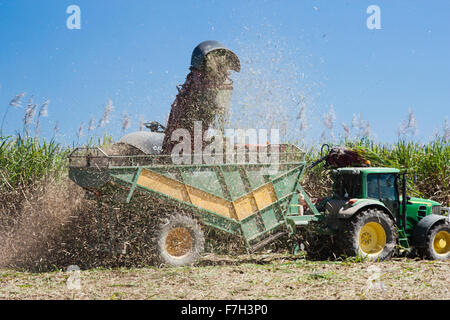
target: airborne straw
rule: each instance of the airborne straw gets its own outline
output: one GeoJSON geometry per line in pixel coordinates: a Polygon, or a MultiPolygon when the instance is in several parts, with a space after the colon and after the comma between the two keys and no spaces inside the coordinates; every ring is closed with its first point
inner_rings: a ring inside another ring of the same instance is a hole
{"type": "Polygon", "coordinates": [[[306,107],[304,104],[301,108],[299,113],[297,117],[300,121],[300,131],[303,131],[309,128],[309,126],[307,122],[306,113],[306,107]]]}
{"type": "Polygon", "coordinates": [[[139,131],[143,131],[145,130],[145,126],[142,114],[139,119],[139,131]]]}
{"type": "Polygon", "coordinates": [[[53,136],[57,136],[56,135],[59,131],[59,124],[57,120],[53,129],[53,136]]]}
{"type": "Polygon", "coordinates": [[[130,119],[127,113],[125,111],[122,123],[122,130],[125,131],[130,127],[130,119]]]}
{"type": "Polygon", "coordinates": [[[323,131],[322,135],[321,136],[321,141],[324,142],[326,141],[327,131],[331,132],[330,133],[331,140],[334,141],[335,138],[332,130],[334,126],[335,120],[336,122],[336,117],[333,104],[332,106],[331,104],[329,111],[323,115],[323,123],[327,130],[323,131]]]}

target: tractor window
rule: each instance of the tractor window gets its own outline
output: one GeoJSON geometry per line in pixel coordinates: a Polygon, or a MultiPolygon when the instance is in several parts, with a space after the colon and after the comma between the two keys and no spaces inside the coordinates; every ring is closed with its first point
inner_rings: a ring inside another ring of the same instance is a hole
{"type": "Polygon", "coordinates": [[[380,187],[380,199],[387,200],[397,200],[397,189],[395,185],[395,175],[391,174],[381,174],[379,175],[380,187]]]}
{"type": "Polygon", "coordinates": [[[378,176],[377,174],[369,174],[367,177],[367,197],[369,198],[380,199],[379,196],[378,176]]]}
{"type": "Polygon", "coordinates": [[[371,198],[383,200],[397,200],[398,198],[396,183],[396,176],[393,174],[369,174],[367,177],[367,194],[368,198],[371,198]]]}
{"type": "Polygon", "coordinates": [[[340,198],[357,198],[361,197],[361,190],[362,192],[361,183],[361,177],[359,174],[355,174],[343,173],[344,174],[339,174],[336,178],[334,190],[336,196],[340,198]]]}

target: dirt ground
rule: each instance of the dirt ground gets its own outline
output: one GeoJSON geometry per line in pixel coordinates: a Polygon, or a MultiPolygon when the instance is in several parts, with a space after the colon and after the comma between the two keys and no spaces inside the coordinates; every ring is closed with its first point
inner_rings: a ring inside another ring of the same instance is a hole
{"type": "Polygon", "coordinates": [[[389,261],[373,263],[352,260],[336,261],[310,261],[302,257],[283,254],[257,254],[259,255],[225,256],[208,255],[195,267],[153,267],[134,269],[94,269],[68,272],[64,270],[45,273],[28,273],[11,270],[0,270],[0,299],[193,299],[309,299],[313,300],[366,299],[401,299],[450,300],[450,262],[414,260],[405,258],[395,258],[389,261]]]}

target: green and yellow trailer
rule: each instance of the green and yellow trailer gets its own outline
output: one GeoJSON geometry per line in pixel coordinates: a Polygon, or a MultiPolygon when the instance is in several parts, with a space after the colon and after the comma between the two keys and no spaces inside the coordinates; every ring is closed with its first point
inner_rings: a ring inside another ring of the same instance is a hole
{"type": "MultiPolygon", "coordinates": [[[[172,233],[168,229],[165,242],[170,243],[172,238],[182,241],[180,238],[183,233],[190,243],[194,244],[199,229],[194,219],[203,224],[243,238],[249,251],[255,251],[285,234],[293,233],[295,225],[303,225],[313,220],[318,220],[321,216],[300,184],[306,165],[303,151],[292,145],[283,145],[275,163],[271,162],[256,162],[246,161],[242,163],[206,164],[189,164],[173,165],[169,156],[161,155],[111,156],[99,148],[76,148],[69,157],[69,177],[80,186],[98,195],[107,190],[122,190],[123,196],[114,198],[128,202],[132,201],[134,193],[138,190],[177,206],[180,210],[174,214],[174,219],[186,222],[174,223],[176,227],[172,233]],[[178,217],[182,212],[192,212],[194,217],[178,217]],[[303,205],[299,204],[299,200],[308,207],[307,214],[302,214],[303,205]]],[[[173,264],[186,259],[177,259],[175,254],[175,259],[164,259],[173,264]]]]}

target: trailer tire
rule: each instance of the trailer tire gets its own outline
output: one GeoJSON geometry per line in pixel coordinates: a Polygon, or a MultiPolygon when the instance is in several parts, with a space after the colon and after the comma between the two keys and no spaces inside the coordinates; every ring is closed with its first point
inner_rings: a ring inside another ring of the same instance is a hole
{"type": "Polygon", "coordinates": [[[449,222],[444,220],[443,222],[438,223],[431,228],[427,234],[426,239],[426,246],[422,248],[417,248],[419,255],[432,260],[450,260],[450,226],[449,222]]]}
{"type": "Polygon", "coordinates": [[[204,249],[204,236],[200,226],[194,218],[186,214],[175,213],[177,214],[169,215],[161,225],[157,233],[157,259],[159,264],[177,266],[193,265],[200,257],[204,249]]]}
{"type": "Polygon", "coordinates": [[[363,258],[369,261],[389,260],[394,253],[397,239],[397,230],[393,220],[384,212],[375,208],[368,208],[355,215],[343,224],[339,233],[339,243],[343,254],[349,256],[355,256],[363,258]]]}

